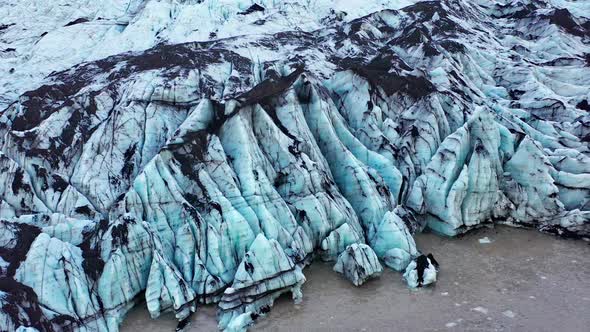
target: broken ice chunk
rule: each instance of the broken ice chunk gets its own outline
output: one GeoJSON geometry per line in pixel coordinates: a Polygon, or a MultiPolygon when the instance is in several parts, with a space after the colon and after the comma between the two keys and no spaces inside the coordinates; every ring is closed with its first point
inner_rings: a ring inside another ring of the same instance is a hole
{"type": "Polygon", "coordinates": [[[258,317],[258,315],[249,311],[236,317],[230,321],[228,325],[224,330],[224,332],[241,332],[246,331],[248,327],[254,323],[254,319],[258,317]]]}
{"type": "Polygon", "coordinates": [[[487,237],[480,238],[479,241],[480,244],[490,244],[491,242],[491,240],[486,236],[487,237]]]}
{"type": "Polygon", "coordinates": [[[483,314],[487,314],[488,313],[488,309],[483,307],[477,306],[479,307],[472,308],[473,311],[475,311],[479,312],[483,314]]]}
{"type": "Polygon", "coordinates": [[[278,242],[273,239],[267,239],[263,234],[259,234],[251,245],[249,250],[245,255],[237,270],[232,286],[226,289],[219,304],[219,328],[237,331],[243,330],[260,316],[266,315],[276,298],[286,292],[292,292],[294,300],[297,301],[302,298],[301,287],[305,280],[300,267],[292,262],[278,242]]]}
{"type": "Polygon", "coordinates": [[[437,274],[439,266],[438,262],[434,258],[431,253],[427,255],[421,255],[411,262],[407,267],[403,276],[407,283],[409,287],[414,288],[425,286],[432,283],[436,282],[437,274]]]}
{"type": "Polygon", "coordinates": [[[509,318],[515,318],[515,313],[510,310],[505,310],[507,311],[502,312],[503,315],[509,318]]]}
{"type": "Polygon", "coordinates": [[[370,247],[364,244],[352,244],[345,249],[340,255],[334,268],[334,271],[341,273],[356,286],[360,286],[369,279],[379,276],[383,270],[376,254],[370,247]]]}

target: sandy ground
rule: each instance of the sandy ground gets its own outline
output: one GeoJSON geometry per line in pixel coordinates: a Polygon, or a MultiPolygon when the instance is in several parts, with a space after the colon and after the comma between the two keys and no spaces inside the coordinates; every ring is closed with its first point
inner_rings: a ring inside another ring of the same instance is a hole
{"type": "MultiPolygon", "coordinates": [[[[398,273],[387,269],[382,276],[357,288],[332,270],[332,264],[316,262],[304,270],[307,280],[303,288],[304,300],[300,305],[294,305],[288,296],[279,297],[269,315],[253,326],[252,331],[547,331],[590,331],[590,246],[587,242],[561,239],[534,231],[504,227],[474,231],[460,238],[451,239],[429,234],[417,235],[418,246],[425,253],[432,252],[441,265],[439,280],[433,287],[416,290],[409,290],[398,273]],[[491,243],[479,243],[486,236],[491,243]]],[[[144,306],[138,306],[128,315],[120,331],[174,331],[176,322],[170,314],[151,321],[144,306]]],[[[200,307],[186,331],[216,331],[215,306],[200,307]]]]}

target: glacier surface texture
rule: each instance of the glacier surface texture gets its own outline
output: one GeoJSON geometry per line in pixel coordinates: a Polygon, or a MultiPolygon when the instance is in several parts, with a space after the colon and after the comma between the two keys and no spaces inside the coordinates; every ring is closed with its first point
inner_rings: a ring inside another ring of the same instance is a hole
{"type": "Polygon", "coordinates": [[[0,331],[116,331],[130,308],[144,300],[153,319],[172,311],[182,328],[203,304],[217,304],[219,329],[241,332],[270,310],[274,300],[284,293],[301,302],[305,268],[314,258],[332,262],[335,271],[358,286],[388,268],[399,271],[410,287],[425,286],[437,280],[438,262],[417,247],[412,234],[428,230],[450,237],[498,222],[574,238],[590,237],[590,2],[558,0],[532,1],[453,0],[433,1],[288,1],[170,0],[0,0],[0,305],[0,331]]]}

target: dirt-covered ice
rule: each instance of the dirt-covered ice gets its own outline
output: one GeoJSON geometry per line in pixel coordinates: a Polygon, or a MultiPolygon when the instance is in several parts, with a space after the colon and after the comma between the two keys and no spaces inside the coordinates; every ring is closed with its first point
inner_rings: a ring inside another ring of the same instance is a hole
{"type": "MultiPolygon", "coordinates": [[[[280,297],[269,316],[252,327],[253,331],[299,330],[381,331],[394,329],[398,331],[434,331],[456,330],[487,331],[587,331],[590,321],[590,248],[588,242],[562,239],[533,231],[503,227],[473,231],[461,238],[444,238],[431,234],[418,234],[417,239],[420,248],[434,253],[441,266],[439,279],[435,286],[411,291],[401,279],[401,274],[387,269],[380,278],[368,282],[360,288],[351,287],[349,282],[333,271],[331,265],[316,262],[304,270],[307,280],[303,287],[304,299],[300,305],[294,305],[288,296],[280,297]],[[491,243],[481,244],[478,240],[487,236],[491,243]]],[[[139,306],[130,313],[122,326],[121,331],[173,331],[177,323],[171,315],[151,321],[145,307],[139,306]]],[[[216,331],[215,307],[199,307],[187,331],[216,331]]]]}

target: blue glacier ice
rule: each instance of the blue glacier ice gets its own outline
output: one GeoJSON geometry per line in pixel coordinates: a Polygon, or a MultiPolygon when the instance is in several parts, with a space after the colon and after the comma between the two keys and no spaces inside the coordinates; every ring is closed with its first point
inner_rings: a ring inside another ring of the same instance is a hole
{"type": "Polygon", "coordinates": [[[340,255],[334,267],[334,271],[342,274],[356,286],[360,286],[368,280],[379,276],[383,270],[378,257],[369,245],[355,243],[348,246],[340,255]]]}
{"type": "Polygon", "coordinates": [[[0,20],[0,178],[0,331],[116,331],[130,309],[144,301],[152,318],[171,312],[183,329],[203,305],[216,304],[220,330],[244,331],[271,310],[274,301],[285,293],[298,303],[303,299],[305,267],[317,259],[333,263],[335,271],[357,286],[380,275],[385,267],[400,273],[410,288],[424,287],[436,282],[440,268],[433,255],[423,255],[413,236],[425,230],[449,237],[499,223],[575,238],[590,238],[590,7],[581,2],[464,0],[381,2],[282,1],[262,4],[264,10],[247,11],[252,2],[120,0],[90,2],[71,0],[64,7],[59,0],[13,5],[0,20]]]}

